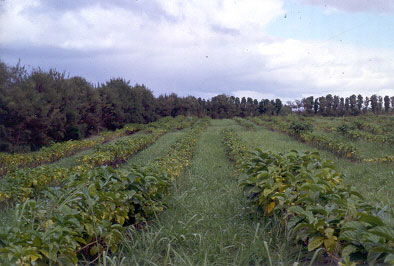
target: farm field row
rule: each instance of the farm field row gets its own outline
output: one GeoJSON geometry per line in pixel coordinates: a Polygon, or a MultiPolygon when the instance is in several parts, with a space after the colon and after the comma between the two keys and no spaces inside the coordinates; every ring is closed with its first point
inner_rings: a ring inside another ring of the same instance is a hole
{"type": "Polygon", "coordinates": [[[11,172],[18,168],[31,167],[35,167],[44,164],[54,162],[67,157],[71,156],[80,152],[113,140],[126,135],[130,135],[143,129],[146,125],[140,125],[136,124],[134,125],[127,125],[121,129],[112,132],[110,131],[105,132],[97,136],[81,140],[72,140],[60,143],[57,143],[50,146],[41,148],[39,151],[27,153],[16,153],[12,154],[0,152],[0,176],[11,172]]]}
{"type": "MultiPolygon", "coordinates": [[[[177,131],[167,130],[165,135],[159,132],[153,141],[139,149],[132,148],[142,136],[155,135],[156,129],[147,134],[137,133],[130,137],[130,142],[122,142],[123,149],[115,149],[120,155],[129,149],[135,151],[131,157],[127,156],[112,166],[119,166],[116,170],[93,163],[93,169],[77,173],[67,178],[54,189],[43,186],[42,191],[31,194],[24,203],[8,210],[8,214],[2,218],[3,224],[17,224],[16,228],[0,227],[0,262],[10,260],[1,255],[11,256],[14,260],[23,253],[26,266],[33,261],[67,263],[78,261],[82,264],[93,261],[100,264],[115,265],[291,265],[295,262],[308,265],[312,262],[337,264],[339,260],[346,265],[351,265],[350,255],[355,249],[351,245],[342,255],[344,241],[348,241],[336,223],[328,222],[323,231],[309,231],[310,235],[286,229],[282,215],[284,209],[279,210],[280,200],[263,202],[263,198],[253,203],[244,190],[246,179],[253,180],[254,172],[244,173],[241,162],[229,154],[223,140],[223,130],[234,133],[238,137],[234,150],[253,150],[257,148],[275,153],[297,150],[295,158],[305,152],[319,152],[321,160],[331,159],[337,170],[332,189],[343,181],[345,185],[352,185],[355,192],[361,194],[372,207],[377,203],[387,205],[388,209],[381,212],[392,212],[394,167],[393,163],[365,162],[358,160],[348,160],[329,151],[300,142],[294,138],[245,119],[225,120],[212,120],[207,128],[207,121],[200,121],[192,127],[177,131]],[[63,241],[52,239],[51,233],[44,234],[43,229],[64,236],[63,241]],[[29,212],[44,213],[36,222],[29,212]],[[30,241],[25,241],[31,233],[28,228],[38,231],[30,241]],[[21,215],[22,208],[23,223],[16,222],[16,214],[21,215]],[[65,231],[71,228],[80,236],[70,235],[65,231]],[[54,242],[55,247],[44,245],[45,240],[54,242]],[[61,200],[66,194],[70,197],[70,202],[61,200]],[[65,215],[69,218],[60,221],[59,216],[65,215]],[[80,213],[72,212],[66,208],[76,209],[80,213]],[[73,201],[75,194],[80,202],[73,201]],[[301,237],[302,241],[295,240],[295,236],[301,237]],[[75,218],[81,223],[78,228],[75,218]],[[57,205],[68,206],[62,209],[57,205]],[[35,247],[24,242],[34,243],[35,247]]],[[[375,260],[392,263],[393,221],[385,221],[378,229],[382,243],[380,254],[374,253],[367,258],[365,254],[365,241],[354,247],[360,251],[358,260],[371,262],[375,260]],[[382,250],[388,244],[391,250],[382,250]]],[[[55,163],[55,167],[75,167],[82,158],[90,158],[106,149],[98,148],[55,163]]],[[[310,161],[309,169],[321,170],[314,154],[301,158],[310,161]]],[[[296,220],[304,214],[290,207],[296,220]]],[[[268,196],[268,190],[275,190],[275,182],[263,192],[268,196]]],[[[249,169],[254,169],[254,163],[249,163],[249,169]]],[[[251,157],[245,153],[245,157],[249,162],[251,157]]],[[[340,187],[341,193],[349,193],[340,187]]],[[[348,139],[344,137],[342,142],[346,143],[348,139]]],[[[306,207],[298,202],[298,207],[306,207]]]]}
{"type": "Polygon", "coordinates": [[[265,152],[259,149],[253,154],[248,153],[249,147],[234,130],[223,130],[224,141],[230,157],[238,166],[240,161],[245,168],[246,178],[242,179],[241,186],[243,187],[248,200],[255,208],[256,212],[277,222],[278,226],[282,226],[302,246],[306,246],[308,252],[315,251],[314,255],[323,252],[320,263],[331,264],[352,265],[363,262],[370,264],[381,263],[394,263],[393,258],[394,252],[392,239],[394,235],[393,209],[381,206],[367,200],[355,189],[343,183],[344,176],[336,170],[332,161],[321,160],[318,153],[309,152],[301,153],[295,150],[282,153],[265,152]]]}
{"type": "Polygon", "coordinates": [[[85,154],[72,163],[72,162],[67,163],[73,167],[60,167],[56,164],[43,166],[35,168],[25,168],[17,169],[5,176],[0,181],[0,202],[5,203],[11,201],[23,201],[38,194],[49,185],[58,186],[66,177],[78,172],[86,172],[96,167],[104,165],[110,165],[116,167],[123,162],[129,157],[153,143],[162,135],[173,129],[180,129],[191,126],[196,120],[195,118],[187,119],[183,117],[178,117],[174,119],[167,118],[148,125],[142,134],[131,135],[114,142],[95,147],[94,153],[85,154]]]}
{"type": "Polygon", "coordinates": [[[124,237],[118,254],[110,259],[118,262],[123,258],[123,265],[237,265],[260,264],[269,260],[263,241],[269,241],[271,246],[280,247],[284,265],[288,265],[292,257],[285,254],[291,247],[285,243],[273,231],[266,235],[261,232],[272,227],[256,216],[251,217],[249,209],[238,183],[238,175],[227,157],[220,132],[225,128],[236,128],[243,130],[231,120],[213,120],[210,127],[201,135],[194,157],[190,165],[180,177],[174,183],[167,201],[168,209],[158,216],[146,230],[138,231],[132,228],[124,237]]]}
{"type": "Polygon", "coordinates": [[[394,122],[391,117],[383,118],[379,118],[386,121],[383,127],[378,124],[370,122],[364,122],[363,118],[350,122],[343,119],[339,121],[326,118],[325,124],[322,117],[317,124],[315,118],[311,118],[296,116],[289,117],[253,117],[247,118],[252,122],[258,125],[263,125],[269,128],[288,134],[296,139],[316,147],[327,150],[335,154],[351,160],[362,160],[371,162],[380,161],[390,163],[394,162],[394,122]],[[371,131],[375,130],[375,134],[367,131],[371,131]],[[393,128],[388,127],[391,123],[393,128]]]}
{"type": "MultiPolygon", "coordinates": [[[[195,156],[191,165],[182,176],[178,179],[173,187],[168,200],[168,209],[162,214],[152,221],[152,225],[142,231],[136,231],[132,229],[126,234],[122,242],[121,251],[114,260],[123,258],[124,264],[153,265],[167,263],[177,265],[245,265],[249,264],[260,265],[279,265],[291,265],[296,262],[309,265],[317,249],[308,252],[307,246],[297,245],[287,230],[280,226],[282,222],[278,217],[266,216],[254,213],[239,185],[239,179],[245,176],[230,164],[221,141],[221,130],[226,129],[233,129],[240,136],[246,147],[285,152],[295,148],[301,151],[319,151],[323,159],[332,159],[340,172],[345,169],[347,173],[358,170],[362,164],[366,170],[372,164],[356,163],[339,158],[328,152],[319,150],[297,141],[283,134],[261,127],[257,127],[253,130],[247,130],[230,120],[212,120],[212,125],[201,137],[195,156]]],[[[363,178],[366,185],[369,178],[381,177],[381,181],[388,185],[386,193],[376,193],[382,186],[374,184],[375,191],[369,190],[367,199],[373,206],[375,201],[391,204],[392,208],[391,181],[393,170],[393,166],[379,163],[377,167],[363,174],[363,178]],[[375,173],[382,165],[388,167],[383,171],[375,173]]],[[[345,184],[353,184],[357,192],[363,186],[344,175],[345,184]]],[[[330,260],[321,256],[324,251],[320,250],[315,262],[319,259],[324,259],[319,263],[335,263],[338,259],[330,260]]],[[[363,196],[365,191],[360,191],[363,196]]]]}
{"type": "MultiPolygon", "coordinates": [[[[36,167],[41,165],[55,162],[60,160],[59,165],[70,165],[75,164],[75,158],[78,158],[85,151],[85,155],[92,152],[92,148],[96,148],[95,152],[97,153],[97,149],[103,149],[103,147],[111,147],[111,145],[101,145],[109,142],[127,140],[125,136],[129,136],[141,131],[148,132],[161,128],[165,132],[174,129],[183,128],[188,124],[195,122],[195,118],[187,119],[183,116],[179,116],[175,119],[163,118],[149,124],[132,124],[126,125],[122,128],[114,131],[107,131],[103,132],[98,136],[80,140],[72,140],[60,143],[57,143],[47,147],[44,147],[35,152],[25,153],[13,153],[13,154],[1,152],[0,155],[0,176],[25,167],[36,167]],[[70,160],[68,160],[69,157],[74,157],[70,160]]],[[[113,158],[107,158],[110,160],[113,158]]]]}
{"type": "MultiPolygon", "coordinates": [[[[0,249],[0,257],[6,263],[29,264],[34,262],[64,264],[74,263],[79,260],[92,261],[97,261],[105,250],[116,251],[123,226],[129,224],[136,226],[142,225],[146,218],[163,209],[162,199],[168,189],[170,183],[188,163],[193,151],[198,135],[207,125],[207,120],[201,120],[195,124],[189,132],[171,146],[171,152],[143,167],[132,166],[117,170],[110,167],[96,167],[88,169],[78,170],[66,175],[57,187],[47,186],[42,186],[35,197],[23,199],[23,204],[19,204],[10,210],[9,221],[12,225],[1,228],[2,247],[0,249]]],[[[169,120],[168,129],[182,128],[192,124],[180,122],[183,126],[174,124],[169,120]]]]}
{"type": "MultiPolygon", "coordinates": [[[[245,130],[238,132],[244,141],[251,147],[259,148],[265,151],[282,152],[287,152],[291,150],[319,152],[322,158],[333,161],[338,169],[345,175],[345,182],[350,185],[354,186],[364,195],[372,201],[376,201],[388,204],[393,207],[394,197],[392,192],[394,189],[394,166],[393,164],[381,163],[354,162],[343,158],[323,149],[319,149],[298,141],[292,137],[282,133],[272,131],[268,128],[259,126],[255,131],[249,131],[245,130]]],[[[380,149],[375,146],[374,149],[380,149]]]]}

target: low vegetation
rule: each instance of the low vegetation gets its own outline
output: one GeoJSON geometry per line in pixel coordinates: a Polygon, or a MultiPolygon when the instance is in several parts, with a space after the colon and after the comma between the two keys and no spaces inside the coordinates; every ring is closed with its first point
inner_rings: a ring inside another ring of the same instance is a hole
{"type": "MultiPolygon", "coordinates": [[[[155,122],[107,132],[109,142],[100,142],[92,146],[75,150],[59,157],[75,156],[70,167],[42,161],[38,157],[30,162],[8,167],[5,175],[0,180],[0,264],[33,265],[107,264],[114,265],[132,264],[139,265],[306,265],[323,264],[349,266],[368,264],[394,264],[394,217],[392,187],[394,151],[390,142],[394,127],[390,127],[393,121],[390,116],[378,116],[375,121],[369,116],[359,116],[353,119],[292,116],[253,117],[216,120],[180,116],[159,119],[155,122]]],[[[85,140],[63,142],[64,150],[74,150],[66,146],[85,140]]],[[[45,152],[45,148],[36,152],[26,153],[26,157],[45,152]]]]}
{"type": "Polygon", "coordinates": [[[97,261],[105,250],[116,252],[125,225],[143,226],[147,218],[164,209],[162,200],[167,193],[171,181],[175,179],[189,162],[197,143],[198,137],[208,124],[207,119],[197,123],[189,133],[175,143],[171,148],[169,155],[155,161],[144,167],[131,167],[126,169],[116,170],[110,167],[101,167],[86,171],[76,172],[64,178],[60,187],[52,187],[42,188],[37,199],[27,199],[21,204],[16,205],[11,215],[13,223],[1,229],[1,244],[0,253],[5,263],[14,263],[22,265],[55,263],[64,265],[75,264],[80,260],[84,260],[90,263],[97,261]]]}
{"type": "Polygon", "coordinates": [[[241,182],[249,203],[254,206],[261,215],[281,217],[282,223],[287,229],[295,240],[305,246],[308,252],[321,249],[326,255],[325,261],[348,265],[366,261],[370,264],[381,263],[394,263],[394,255],[393,242],[394,232],[392,223],[394,216],[393,211],[382,207],[376,207],[366,202],[360,194],[349,186],[345,186],[341,175],[330,161],[322,161],[317,153],[308,153],[299,154],[296,150],[286,154],[275,154],[258,150],[252,155],[247,153],[248,150],[234,131],[223,131],[224,142],[227,147],[230,158],[244,167],[247,177],[241,182]]]}

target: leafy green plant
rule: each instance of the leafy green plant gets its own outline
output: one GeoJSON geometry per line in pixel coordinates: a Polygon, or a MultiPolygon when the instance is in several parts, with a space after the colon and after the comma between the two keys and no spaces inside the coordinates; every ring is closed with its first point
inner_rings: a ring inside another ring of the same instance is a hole
{"type": "Polygon", "coordinates": [[[313,128],[312,124],[308,123],[309,122],[299,120],[295,120],[294,122],[293,120],[289,126],[289,129],[293,134],[297,136],[303,133],[309,133],[313,132],[313,128]]]}
{"type": "Polygon", "coordinates": [[[16,153],[12,154],[6,153],[0,153],[0,175],[3,175],[24,167],[36,167],[43,164],[53,162],[72,155],[76,153],[99,145],[110,140],[126,135],[130,135],[144,128],[146,125],[134,125],[127,125],[121,129],[114,131],[109,131],[104,133],[99,136],[92,138],[81,140],[72,140],[60,143],[56,143],[50,146],[43,148],[36,152],[26,153],[16,153]]]}
{"type": "Polygon", "coordinates": [[[228,154],[230,158],[235,164],[236,168],[240,171],[242,168],[243,163],[246,158],[250,155],[246,146],[235,132],[233,129],[226,129],[221,132],[223,137],[223,142],[226,147],[227,151],[228,154]]]}
{"type": "Polygon", "coordinates": [[[131,167],[121,170],[106,166],[70,173],[64,178],[61,187],[46,187],[39,191],[39,200],[27,199],[21,204],[17,205],[14,210],[14,223],[0,227],[0,262],[7,264],[29,265],[34,264],[51,264],[66,265],[75,264],[82,258],[87,261],[94,262],[106,251],[116,252],[125,226],[130,225],[140,228],[150,217],[164,209],[163,199],[168,192],[171,181],[180,175],[183,168],[187,166],[193,154],[199,136],[206,127],[209,121],[204,119],[194,125],[193,129],[188,134],[173,145],[168,155],[145,167],[131,167]]]}
{"type": "Polygon", "coordinates": [[[354,126],[347,124],[343,124],[339,126],[336,129],[337,131],[343,135],[345,135],[349,133],[349,131],[354,130],[355,128],[354,126]]]}
{"type": "Polygon", "coordinates": [[[241,182],[249,202],[263,215],[269,216],[274,214],[281,217],[288,230],[294,235],[296,240],[307,247],[308,251],[315,251],[321,247],[329,258],[347,265],[352,262],[367,262],[371,264],[378,262],[391,263],[394,252],[393,239],[394,231],[390,223],[393,218],[393,212],[380,207],[374,207],[367,203],[360,194],[348,186],[344,185],[342,176],[335,168],[332,162],[321,160],[317,153],[299,153],[295,151],[285,154],[276,154],[257,150],[251,158],[245,162],[247,178],[241,182]]]}
{"type": "Polygon", "coordinates": [[[298,120],[289,122],[285,121],[281,118],[277,117],[273,118],[259,117],[261,118],[253,119],[257,123],[282,132],[291,136],[295,136],[297,139],[307,143],[314,146],[328,150],[338,155],[346,158],[351,159],[357,160],[361,158],[357,149],[354,145],[346,143],[340,142],[336,139],[331,138],[324,135],[317,134],[312,132],[312,128],[310,123],[306,121],[298,120]]]}
{"type": "Polygon", "coordinates": [[[128,137],[124,140],[109,144],[104,145],[96,149],[95,153],[82,157],[79,165],[71,168],[66,168],[56,167],[49,165],[36,168],[27,168],[19,169],[3,177],[1,181],[0,192],[0,202],[15,201],[23,201],[30,197],[34,197],[41,189],[45,189],[48,185],[55,186],[61,184],[66,177],[75,173],[88,171],[95,167],[103,165],[110,165],[116,167],[122,162],[130,156],[156,141],[160,136],[169,130],[178,129],[191,126],[196,122],[196,118],[187,118],[180,116],[174,119],[170,117],[161,119],[148,125],[147,129],[151,132],[143,135],[135,135],[128,137]]]}

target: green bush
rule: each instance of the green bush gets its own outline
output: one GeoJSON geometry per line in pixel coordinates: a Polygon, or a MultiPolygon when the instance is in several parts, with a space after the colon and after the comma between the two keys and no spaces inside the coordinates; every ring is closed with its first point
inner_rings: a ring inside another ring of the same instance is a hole
{"type": "Polygon", "coordinates": [[[295,120],[297,121],[292,121],[290,125],[289,126],[289,130],[295,135],[300,135],[303,133],[309,133],[313,132],[313,125],[305,121],[295,120]]]}

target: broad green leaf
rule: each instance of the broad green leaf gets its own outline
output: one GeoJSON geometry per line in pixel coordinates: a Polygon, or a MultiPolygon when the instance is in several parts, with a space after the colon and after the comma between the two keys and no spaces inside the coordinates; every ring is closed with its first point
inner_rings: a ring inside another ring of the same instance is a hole
{"type": "Polygon", "coordinates": [[[324,246],[329,253],[333,253],[335,250],[337,246],[337,244],[336,237],[335,237],[328,239],[324,239],[324,246]]]}
{"type": "Polygon", "coordinates": [[[357,232],[358,231],[346,230],[348,231],[341,232],[339,236],[339,240],[356,241],[357,241],[357,240],[359,236],[357,232]]]}
{"type": "Polygon", "coordinates": [[[394,240],[394,229],[391,228],[387,226],[378,226],[368,231],[370,232],[383,237],[387,239],[388,240],[394,240]]]}
{"type": "Polygon", "coordinates": [[[313,238],[309,240],[308,245],[308,251],[312,251],[318,248],[323,244],[324,238],[320,236],[317,236],[313,237],[313,238]]]}
{"type": "Polygon", "coordinates": [[[385,225],[383,221],[378,217],[373,215],[363,213],[359,213],[360,217],[359,221],[361,221],[369,223],[373,225],[383,226],[385,225]]]}

